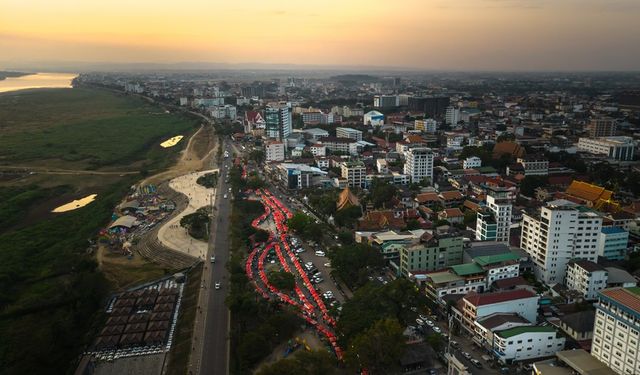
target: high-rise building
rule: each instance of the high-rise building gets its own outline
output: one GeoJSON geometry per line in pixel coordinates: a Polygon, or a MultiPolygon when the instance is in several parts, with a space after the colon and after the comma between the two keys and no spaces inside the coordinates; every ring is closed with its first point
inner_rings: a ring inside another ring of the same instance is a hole
{"type": "Polygon", "coordinates": [[[429,117],[437,117],[444,116],[447,108],[450,103],[450,98],[442,96],[429,96],[425,97],[410,97],[408,100],[408,107],[410,111],[419,112],[423,112],[429,117]]]}
{"type": "Polygon", "coordinates": [[[460,110],[457,108],[453,106],[449,106],[446,108],[445,119],[445,123],[449,125],[453,125],[457,124],[460,120],[460,110]]]}
{"type": "Polygon", "coordinates": [[[591,138],[602,137],[606,137],[615,136],[617,125],[615,119],[607,117],[600,117],[598,118],[592,118],[587,126],[587,129],[591,138]]]}
{"type": "Polygon", "coordinates": [[[434,156],[431,148],[421,147],[411,148],[405,153],[405,158],[404,173],[409,175],[412,183],[420,183],[423,179],[428,178],[430,182],[433,180],[433,172],[434,156]]]}
{"type": "Polygon", "coordinates": [[[374,101],[373,106],[376,108],[384,109],[388,109],[396,107],[399,105],[398,101],[398,97],[395,95],[378,95],[374,96],[374,101]]]}
{"type": "Polygon", "coordinates": [[[585,259],[595,262],[597,258],[599,237],[602,225],[602,218],[594,212],[567,200],[556,200],[549,203],[536,214],[524,214],[522,223],[521,240],[521,246],[531,257],[534,263],[534,269],[537,279],[549,285],[560,283],[564,281],[568,262],[572,259],[585,259]]]}
{"type": "Polygon", "coordinates": [[[628,250],[629,232],[621,227],[602,227],[598,243],[598,255],[609,260],[624,260],[628,250]]]}
{"type": "Polygon", "coordinates": [[[629,288],[614,288],[602,290],[599,294],[599,300],[596,306],[596,316],[591,350],[591,354],[618,374],[625,375],[640,374],[640,287],[631,287],[629,288]]]}
{"type": "Polygon", "coordinates": [[[476,232],[476,239],[482,241],[493,241],[509,243],[512,210],[512,193],[509,189],[498,187],[488,187],[487,190],[486,206],[482,210],[477,213],[476,232]]]}
{"type": "Polygon", "coordinates": [[[267,137],[279,140],[283,140],[291,134],[292,128],[291,109],[287,106],[281,105],[283,106],[267,106],[265,109],[265,132],[267,137]]]}

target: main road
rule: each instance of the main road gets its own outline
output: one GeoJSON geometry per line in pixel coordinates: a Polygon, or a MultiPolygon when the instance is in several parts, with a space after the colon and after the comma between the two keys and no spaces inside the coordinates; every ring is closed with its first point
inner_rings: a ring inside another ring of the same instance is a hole
{"type": "MultiPolygon", "coordinates": [[[[225,303],[225,298],[228,292],[229,282],[228,272],[225,266],[229,258],[229,239],[228,235],[230,227],[231,197],[228,192],[229,186],[225,179],[232,162],[228,157],[219,167],[220,172],[218,182],[217,191],[213,204],[213,219],[211,225],[210,243],[202,285],[202,291],[197,322],[194,334],[195,350],[202,349],[194,357],[190,368],[193,374],[200,374],[204,375],[217,374],[225,375],[229,373],[229,332],[230,318],[228,309],[225,303]],[[215,289],[215,283],[220,283],[220,289],[215,289]],[[210,262],[211,256],[215,256],[215,263],[210,262]]],[[[221,146],[226,150],[230,149],[226,139],[221,146]]]]}

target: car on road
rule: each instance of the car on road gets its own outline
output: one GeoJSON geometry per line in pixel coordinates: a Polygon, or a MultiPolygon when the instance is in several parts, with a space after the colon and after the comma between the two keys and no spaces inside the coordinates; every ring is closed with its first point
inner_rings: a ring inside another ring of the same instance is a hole
{"type": "Polygon", "coordinates": [[[422,319],[418,318],[417,317],[416,322],[419,326],[423,326],[425,323],[422,319]]]}
{"type": "Polygon", "coordinates": [[[315,255],[320,257],[324,257],[326,255],[325,252],[321,251],[315,251],[315,255]]]}
{"type": "Polygon", "coordinates": [[[470,361],[474,366],[478,368],[482,368],[483,367],[481,362],[475,359],[470,359],[470,361]]]}
{"type": "Polygon", "coordinates": [[[430,319],[425,315],[423,314],[419,314],[418,317],[424,321],[426,322],[426,321],[430,319]]]}
{"type": "Polygon", "coordinates": [[[471,360],[472,358],[472,356],[467,352],[463,352],[461,353],[466,359],[471,360]]]}
{"type": "Polygon", "coordinates": [[[228,195],[226,194],[224,194],[223,198],[226,199],[228,198],[228,195]]]}
{"type": "Polygon", "coordinates": [[[323,266],[327,267],[331,267],[331,263],[329,262],[323,264],[325,265],[323,266]]]}
{"type": "Polygon", "coordinates": [[[215,285],[215,289],[217,290],[221,288],[221,284],[220,282],[216,282],[215,285]]]}
{"type": "Polygon", "coordinates": [[[443,332],[442,331],[440,328],[434,325],[432,328],[434,332],[439,333],[443,332]]]}
{"type": "Polygon", "coordinates": [[[434,322],[432,320],[426,319],[425,321],[428,326],[432,327],[434,326],[434,322]]]}
{"type": "Polygon", "coordinates": [[[320,283],[325,280],[321,277],[316,277],[318,278],[313,278],[311,281],[316,284],[320,283]]]}
{"type": "Polygon", "coordinates": [[[450,344],[452,347],[457,349],[458,347],[459,349],[459,343],[456,341],[451,341],[450,344]]]}
{"type": "Polygon", "coordinates": [[[216,259],[216,258],[215,256],[211,256],[210,259],[211,263],[215,263],[216,259]]]}

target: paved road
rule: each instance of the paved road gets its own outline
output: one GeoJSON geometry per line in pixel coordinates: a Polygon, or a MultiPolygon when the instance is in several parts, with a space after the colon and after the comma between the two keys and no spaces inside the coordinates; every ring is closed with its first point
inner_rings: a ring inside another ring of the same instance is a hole
{"type": "MultiPolygon", "coordinates": [[[[202,352],[199,359],[200,363],[195,373],[206,375],[213,374],[228,374],[229,370],[228,362],[229,356],[229,312],[225,303],[225,298],[227,294],[229,281],[228,272],[225,266],[229,258],[229,240],[228,235],[230,223],[229,218],[231,207],[230,198],[223,198],[228,192],[229,185],[224,180],[228,170],[223,164],[231,165],[230,159],[224,159],[219,180],[218,191],[214,204],[214,219],[211,226],[211,244],[207,258],[207,275],[204,279],[204,290],[208,297],[203,300],[201,313],[204,324],[203,332],[196,330],[195,335],[202,335],[202,352]],[[211,264],[208,259],[215,254],[216,262],[211,264]],[[221,282],[221,288],[216,291],[215,286],[217,282],[221,282]]],[[[226,141],[224,149],[229,149],[226,141]]]]}

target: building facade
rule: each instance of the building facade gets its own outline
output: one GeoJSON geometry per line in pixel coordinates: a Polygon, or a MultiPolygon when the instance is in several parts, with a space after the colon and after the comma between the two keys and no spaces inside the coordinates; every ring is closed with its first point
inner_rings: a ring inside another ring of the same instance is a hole
{"type": "Polygon", "coordinates": [[[292,126],[291,109],[287,106],[267,106],[265,109],[265,135],[269,138],[280,140],[283,140],[291,134],[292,126]]]}
{"type": "Polygon", "coordinates": [[[463,255],[463,237],[457,233],[447,234],[436,234],[427,238],[419,244],[402,246],[400,250],[400,271],[403,275],[408,277],[413,271],[431,271],[441,269],[451,265],[461,264],[463,255]]]}
{"type": "Polygon", "coordinates": [[[505,188],[495,187],[487,187],[487,203],[485,207],[477,213],[476,230],[476,239],[480,241],[493,241],[509,243],[512,211],[512,191],[505,188]]]}
{"type": "Polygon", "coordinates": [[[608,137],[615,136],[616,131],[617,127],[616,120],[612,118],[604,117],[599,118],[592,118],[587,126],[587,130],[590,138],[604,137],[608,137]]]}
{"type": "Polygon", "coordinates": [[[538,280],[550,285],[563,282],[566,274],[567,263],[572,259],[586,259],[594,262],[597,260],[598,240],[602,225],[602,218],[593,212],[583,210],[574,203],[563,200],[557,200],[540,209],[539,214],[524,214],[522,223],[521,236],[521,246],[531,257],[534,263],[534,271],[538,280]]]}
{"type": "Polygon", "coordinates": [[[577,291],[587,300],[596,300],[599,292],[607,287],[608,273],[605,268],[593,262],[586,260],[573,260],[568,263],[566,278],[566,285],[568,289],[577,291]]]}
{"type": "Polygon", "coordinates": [[[611,260],[623,260],[627,254],[628,250],[629,232],[621,227],[603,227],[601,230],[598,243],[598,255],[611,260]]]}
{"type": "Polygon", "coordinates": [[[520,326],[496,332],[494,336],[494,341],[493,350],[499,362],[507,364],[520,361],[554,356],[556,352],[564,349],[565,343],[565,338],[561,335],[551,326],[520,326]]]}
{"type": "Polygon", "coordinates": [[[618,288],[606,289],[600,292],[598,302],[596,306],[596,314],[591,352],[594,357],[609,367],[618,374],[625,375],[640,374],[640,287],[618,288]]]}
{"type": "Polygon", "coordinates": [[[432,183],[433,177],[433,172],[434,156],[431,148],[419,147],[417,148],[410,148],[405,154],[405,158],[404,173],[410,176],[412,183],[419,183],[426,178],[432,183]]]}
{"type": "Polygon", "coordinates": [[[478,168],[482,166],[482,161],[479,157],[475,156],[473,156],[466,158],[463,162],[463,169],[469,169],[478,168]]]}
{"type": "Polygon", "coordinates": [[[266,144],[265,151],[265,159],[267,162],[274,161],[284,161],[285,157],[285,146],[283,142],[279,141],[272,141],[266,144]]]}
{"type": "Polygon", "coordinates": [[[357,141],[361,141],[362,139],[362,131],[360,131],[355,129],[342,127],[337,127],[336,130],[336,136],[339,138],[346,138],[353,139],[357,141]]]}
{"type": "Polygon", "coordinates": [[[366,168],[363,162],[345,162],[341,164],[341,177],[346,179],[349,187],[358,187],[362,188],[365,187],[366,181],[366,168]]]}
{"type": "Polygon", "coordinates": [[[634,159],[635,143],[633,138],[624,136],[609,136],[611,137],[595,138],[580,138],[577,146],[578,150],[598,155],[603,155],[610,159],[613,159],[623,161],[629,161],[634,159]]]}

